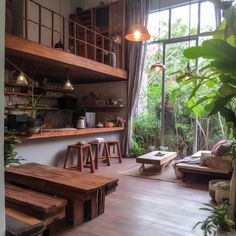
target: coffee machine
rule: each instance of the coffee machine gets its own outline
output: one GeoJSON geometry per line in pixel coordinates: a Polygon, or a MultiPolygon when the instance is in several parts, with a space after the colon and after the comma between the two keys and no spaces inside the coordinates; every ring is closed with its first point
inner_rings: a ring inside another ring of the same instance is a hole
{"type": "Polygon", "coordinates": [[[28,123],[29,121],[29,116],[25,114],[8,114],[7,117],[7,129],[10,130],[14,130],[16,131],[16,135],[25,136],[29,135],[28,123]]]}

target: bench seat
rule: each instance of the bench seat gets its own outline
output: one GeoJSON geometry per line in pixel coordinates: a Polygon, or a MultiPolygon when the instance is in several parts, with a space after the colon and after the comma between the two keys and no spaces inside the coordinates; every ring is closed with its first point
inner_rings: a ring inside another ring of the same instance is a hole
{"type": "Polygon", "coordinates": [[[47,227],[53,223],[64,218],[65,218],[65,207],[67,204],[67,200],[51,195],[39,192],[26,188],[11,184],[12,183],[6,183],[5,188],[5,192],[6,206],[36,217],[41,220],[45,222],[47,227]]]}
{"type": "Polygon", "coordinates": [[[15,210],[10,208],[6,208],[5,210],[6,214],[6,236],[26,236],[33,235],[37,236],[41,235],[41,234],[45,228],[45,224],[44,222],[24,213],[15,210]]]}

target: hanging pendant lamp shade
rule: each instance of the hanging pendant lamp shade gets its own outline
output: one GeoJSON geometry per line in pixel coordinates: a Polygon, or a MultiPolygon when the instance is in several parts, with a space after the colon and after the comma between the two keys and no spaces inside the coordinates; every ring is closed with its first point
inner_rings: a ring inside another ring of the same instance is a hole
{"type": "Polygon", "coordinates": [[[125,37],[127,40],[137,42],[145,41],[149,39],[150,39],[151,36],[150,35],[146,27],[142,25],[132,25],[129,29],[125,37]]]}
{"type": "Polygon", "coordinates": [[[151,66],[151,70],[157,72],[162,72],[166,70],[165,64],[164,66],[163,64],[158,62],[159,63],[154,64],[151,66]]]}
{"type": "Polygon", "coordinates": [[[64,85],[64,89],[71,90],[75,89],[74,88],[71,83],[69,79],[69,69],[67,69],[67,79],[64,85]]]}
{"type": "Polygon", "coordinates": [[[20,72],[20,73],[17,78],[16,80],[16,84],[19,85],[28,85],[28,82],[23,72],[20,72]]]}
{"type": "Polygon", "coordinates": [[[191,77],[191,71],[190,64],[189,61],[186,67],[185,72],[183,79],[186,80],[190,79],[191,77]]]}

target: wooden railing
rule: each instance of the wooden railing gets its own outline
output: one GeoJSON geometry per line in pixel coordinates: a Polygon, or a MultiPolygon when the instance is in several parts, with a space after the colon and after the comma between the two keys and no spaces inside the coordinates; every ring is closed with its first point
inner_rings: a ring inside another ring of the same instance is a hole
{"type": "Polygon", "coordinates": [[[43,32],[47,31],[47,46],[54,47],[56,43],[60,40],[63,47],[58,49],[68,52],[106,64],[116,67],[117,58],[119,47],[118,43],[111,38],[103,35],[76,22],[50,9],[39,4],[33,0],[24,0],[24,14],[23,18],[24,22],[24,39],[31,39],[33,34],[39,35],[36,40],[34,35],[34,41],[40,44],[45,44],[43,37],[43,32]],[[34,12],[34,16],[39,15],[37,20],[31,18],[32,12],[29,12],[29,4],[31,9],[37,9],[38,12],[34,12]],[[47,16],[50,20],[50,26],[43,24],[43,14],[47,16]],[[59,22],[59,29],[55,26],[57,22],[55,21],[56,17],[59,22]],[[35,32],[35,28],[39,32],[37,33],[35,32]]]}

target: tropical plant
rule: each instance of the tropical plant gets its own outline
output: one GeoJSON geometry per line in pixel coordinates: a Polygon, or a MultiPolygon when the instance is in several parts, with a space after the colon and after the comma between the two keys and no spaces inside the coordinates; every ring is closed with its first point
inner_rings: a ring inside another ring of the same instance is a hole
{"type": "MultiPolygon", "coordinates": [[[[235,112],[236,106],[236,71],[235,67],[236,61],[236,26],[235,22],[236,16],[236,8],[232,6],[226,8],[222,3],[224,1],[213,1],[223,8],[225,19],[216,30],[212,39],[203,41],[202,45],[189,48],[184,51],[185,56],[190,59],[197,59],[201,57],[208,60],[208,65],[201,69],[199,74],[191,75],[191,79],[187,80],[186,84],[192,84],[193,88],[190,96],[188,100],[188,105],[195,113],[202,109],[205,112],[210,116],[219,113],[232,127],[236,128],[236,116],[235,112]],[[204,94],[200,94],[204,86],[208,87],[208,93],[204,94]]],[[[184,77],[179,79],[184,79],[184,77]]]]}
{"type": "Polygon", "coordinates": [[[17,138],[14,131],[6,131],[4,135],[4,165],[6,166],[10,164],[20,164],[22,160],[25,160],[20,156],[18,156],[18,154],[15,149],[16,145],[20,143],[20,140],[18,139],[17,138]]]}
{"type": "Polygon", "coordinates": [[[229,204],[227,202],[217,205],[205,204],[203,205],[207,206],[199,209],[202,210],[206,211],[210,213],[205,220],[197,222],[193,228],[194,229],[199,225],[201,225],[201,230],[203,230],[204,234],[204,236],[211,235],[216,235],[217,232],[231,232],[233,229],[234,223],[230,218],[230,208],[229,204]]]}

